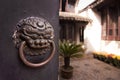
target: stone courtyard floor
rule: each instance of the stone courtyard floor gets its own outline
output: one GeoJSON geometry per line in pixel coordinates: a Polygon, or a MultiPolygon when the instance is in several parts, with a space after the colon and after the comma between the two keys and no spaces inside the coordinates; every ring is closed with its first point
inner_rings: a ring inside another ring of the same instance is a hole
{"type": "MultiPolygon", "coordinates": [[[[59,80],[120,80],[120,69],[117,68],[109,64],[103,62],[99,60],[93,58],[92,55],[85,55],[84,57],[79,59],[80,58],[77,58],[71,59],[71,64],[74,68],[73,77],[70,79],[64,79],[60,77],[59,76],[59,80]]],[[[63,60],[60,59],[60,67],[63,63],[63,60]]]]}

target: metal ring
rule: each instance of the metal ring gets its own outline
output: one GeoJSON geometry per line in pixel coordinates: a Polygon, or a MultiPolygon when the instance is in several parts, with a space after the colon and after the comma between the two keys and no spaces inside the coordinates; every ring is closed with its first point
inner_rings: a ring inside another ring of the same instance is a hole
{"type": "Polygon", "coordinates": [[[19,49],[19,55],[21,59],[24,63],[25,64],[28,66],[33,67],[39,67],[44,65],[49,62],[52,58],[55,52],[55,45],[53,41],[52,43],[53,48],[51,54],[48,58],[48,59],[40,63],[32,63],[27,60],[24,55],[23,49],[26,44],[26,42],[24,40],[21,44],[20,48],[19,49]]]}

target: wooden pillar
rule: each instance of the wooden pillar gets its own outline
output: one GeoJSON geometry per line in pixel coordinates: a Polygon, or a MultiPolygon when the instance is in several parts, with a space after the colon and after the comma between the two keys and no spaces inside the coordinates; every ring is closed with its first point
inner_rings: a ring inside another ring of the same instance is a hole
{"type": "Polygon", "coordinates": [[[62,11],[62,0],[59,0],[59,11],[62,11]]]}
{"type": "Polygon", "coordinates": [[[75,41],[78,45],[80,42],[80,38],[79,31],[79,27],[77,23],[75,25],[75,41]]]}
{"type": "Polygon", "coordinates": [[[66,0],[65,11],[67,11],[68,0],[66,0]]]}
{"type": "Polygon", "coordinates": [[[66,29],[66,38],[68,41],[69,37],[69,25],[67,21],[65,25],[66,29]]]}
{"type": "MultiPolygon", "coordinates": [[[[120,35],[120,6],[119,4],[118,11],[118,35],[120,35]]],[[[120,40],[120,36],[118,36],[118,40],[120,40]]]]}

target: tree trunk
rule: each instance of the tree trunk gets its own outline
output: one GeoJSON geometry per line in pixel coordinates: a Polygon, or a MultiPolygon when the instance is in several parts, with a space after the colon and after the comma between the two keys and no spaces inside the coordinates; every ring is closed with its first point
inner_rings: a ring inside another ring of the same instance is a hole
{"type": "Polygon", "coordinates": [[[64,65],[65,63],[64,67],[67,68],[70,66],[70,57],[64,57],[64,65]]]}

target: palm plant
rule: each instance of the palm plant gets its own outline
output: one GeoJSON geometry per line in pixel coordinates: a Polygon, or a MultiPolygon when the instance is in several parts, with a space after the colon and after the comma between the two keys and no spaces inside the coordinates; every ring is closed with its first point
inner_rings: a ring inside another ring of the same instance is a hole
{"type": "Polygon", "coordinates": [[[85,50],[82,46],[84,45],[82,44],[76,44],[73,42],[71,42],[67,40],[67,42],[65,39],[64,41],[60,41],[59,44],[60,55],[63,56],[64,60],[64,68],[67,69],[70,67],[70,58],[72,57],[76,57],[81,55],[80,51],[81,52],[84,52],[85,50]]]}

